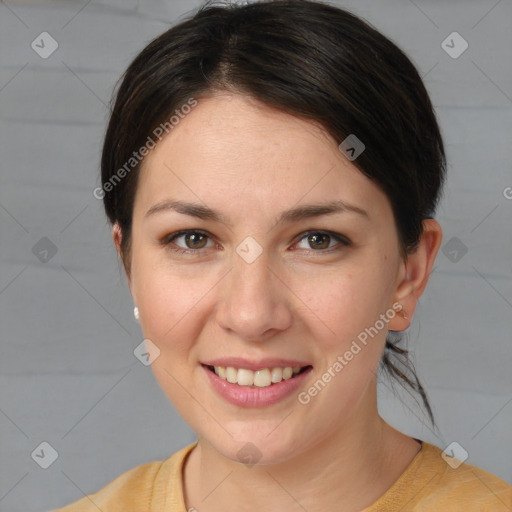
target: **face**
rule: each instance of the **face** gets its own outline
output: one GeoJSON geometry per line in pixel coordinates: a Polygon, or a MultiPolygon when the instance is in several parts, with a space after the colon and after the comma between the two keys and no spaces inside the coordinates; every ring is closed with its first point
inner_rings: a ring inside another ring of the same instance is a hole
{"type": "Polygon", "coordinates": [[[386,196],[341,153],[336,142],[322,128],[235,94],[205,97],[145,159],[134,204],[130,284],[145,339],[151,340],[150,349],[160,353],[151,366],[161,387],[187,423],[220,454],[235,461],[240,460],[239,450],[250,442],[259,449],[262,464],[285,461],[358,423],[376,420],[375,402],[375,374],[382,351],[404,269],[391,206],[386,196]],[[208,365],[234,367],[227,375],[258,382],[253,386],[230,383],[212,372],[208,365]],[[305,368],[299,374],[268,386],[269,377],[279,381],[279,369],[287,366],[305,368]]]}

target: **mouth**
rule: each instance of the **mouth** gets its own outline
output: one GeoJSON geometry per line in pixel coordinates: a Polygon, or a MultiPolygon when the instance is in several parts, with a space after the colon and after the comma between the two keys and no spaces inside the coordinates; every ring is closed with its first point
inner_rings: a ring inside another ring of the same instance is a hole
{"type": "Polygon", "coordinates": [[[255,371],[251,369],[208,365],[203,364],[202,366],[211,372],[215,374],[221,379],[229,383],[248,388],[267,388],[275,386],[283,381],[294,379],[312,369],[312,365],[289,367],[276,367],[262,368],[255,371]]]}

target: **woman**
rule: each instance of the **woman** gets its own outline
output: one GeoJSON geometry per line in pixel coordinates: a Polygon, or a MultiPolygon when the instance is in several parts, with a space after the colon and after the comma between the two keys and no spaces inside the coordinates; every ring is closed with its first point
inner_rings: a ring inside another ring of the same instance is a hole
{"type": "Polygon", "coordinates": [[[397,333],[408,328],[441,244],[442,231],[433,217],[446,170],[443,143],[429,97],[414,66],[395,45],[363,21],[342,10],[318,2],[281,0],[239,6],[205,7],[149,44],[129,67],[118,90],[103,149],[101,187],[97,189],[113,227],[113,240],[122,259],[145,340],[145,357],[166,395],[199,438],[165,461],[145,464],[125,473],[97,493],[60,510],[67,512],[89,511],[278,510],[398,511],[506,511],[512,508],[511,487],[493,475],[443,455],[439,448],[401,433],[379,417],[376,398],[376,375],[379,365],[421,395],[430,416],[429,401],[398,343],[397,333]]]}

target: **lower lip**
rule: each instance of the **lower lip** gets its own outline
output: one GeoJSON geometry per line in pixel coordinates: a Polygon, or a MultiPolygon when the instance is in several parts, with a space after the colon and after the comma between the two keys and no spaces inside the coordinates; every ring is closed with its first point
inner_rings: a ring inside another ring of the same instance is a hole
{"type": "Polygon", "coordinates": [[[277,403],[289,396],[300,387],[306,377],[312,369],[311,367],[296,376],[271,385],[263,388],[244,386],[230,383],[223,379],[203,365],[203,368],[207,375],[216,392],[228,402],[234,405],[242,407],[266,407],[277,403]]]}

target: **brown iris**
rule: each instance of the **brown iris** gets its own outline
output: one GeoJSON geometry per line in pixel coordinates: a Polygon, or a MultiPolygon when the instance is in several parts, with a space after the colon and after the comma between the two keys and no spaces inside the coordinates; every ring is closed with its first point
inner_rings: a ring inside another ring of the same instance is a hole
{"type": "Polygon", "coordinates": [[[312,234],[308,236],[308,241],[312,246],[314,248],[323,249],[328,248],[330,240],[330,236],[326,234],[312,234]]]}
{"type": "Polygon", "coordinates": [[[187,246],[191,249],[200,249],[206,246],[207,240],[207,236],[200,233],[191,233],[185,235],[185,242],[187,246]]]}

